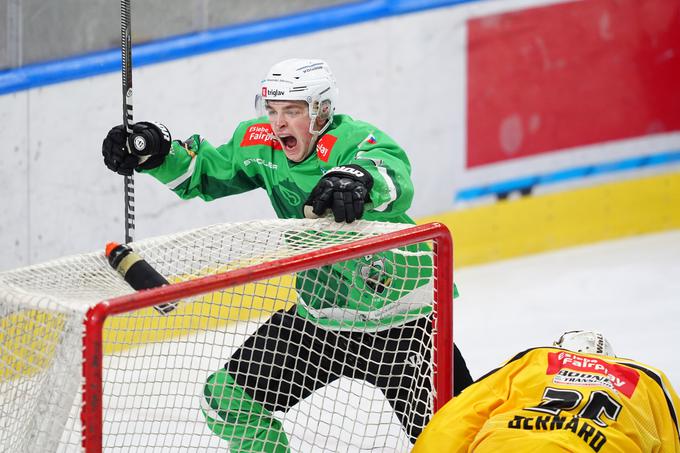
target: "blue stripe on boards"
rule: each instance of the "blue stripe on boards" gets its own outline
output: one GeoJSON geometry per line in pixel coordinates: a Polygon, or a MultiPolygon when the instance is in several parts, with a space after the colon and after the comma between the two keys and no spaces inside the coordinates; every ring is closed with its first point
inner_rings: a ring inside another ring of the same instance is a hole
{"type": "Polygon", "coordinates": [[[680,163],[680,151],[670,151],[652,155],[633,157],[620,160],[566,169],[539,175],[521,177],[480,186],[461,189],[456,193],[454,202],[469,201],[488,196],[505,196],[511,191],[531,190],[534,186],[554,184],[591,176],[615,173],[623,171],[640,169],[671,164],[680,163]]]}
{"type": "MultiPolygon", "coordinates": [[[[299,35],[342,26],[431,9],[484,0],[369,0],[356,2],[260,21],[223,27],[164,39],[134,46],[132,51],[133,68],[241,46],[299,35]]],[[[103,74],[120,70],[121,64],[120,49],[114,49],[59,60],[28,65],[18,68],[0,71],[0,95],[56,83],[103,74]]],[[[132,33],[134,41],[134,27],[132,33]]]]}

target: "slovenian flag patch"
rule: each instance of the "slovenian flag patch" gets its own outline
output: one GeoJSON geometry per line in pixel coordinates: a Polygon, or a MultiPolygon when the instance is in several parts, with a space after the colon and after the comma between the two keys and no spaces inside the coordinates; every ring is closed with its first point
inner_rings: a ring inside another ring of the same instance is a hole
{"type": "Polygon", "coordinates": [[[369,133],[367,137],[363,140],[361,141],[357,147],[357,148],[361,148],[365,143],[372,144],[373,144],[377,143],[377,139],[375,137],[372,133],[369,133]]]}

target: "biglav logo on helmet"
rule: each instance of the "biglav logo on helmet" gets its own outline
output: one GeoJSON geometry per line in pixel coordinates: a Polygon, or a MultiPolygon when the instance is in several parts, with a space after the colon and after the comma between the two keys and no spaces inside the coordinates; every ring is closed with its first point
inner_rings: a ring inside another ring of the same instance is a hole
{"type": "Polygon", "coordinates": [[[269,89],[266,87],[262,87],[262,95],[263,97],[274,96],[272,97],[280,96],[286,94],[282,91],[277,89],[269,89]]]}

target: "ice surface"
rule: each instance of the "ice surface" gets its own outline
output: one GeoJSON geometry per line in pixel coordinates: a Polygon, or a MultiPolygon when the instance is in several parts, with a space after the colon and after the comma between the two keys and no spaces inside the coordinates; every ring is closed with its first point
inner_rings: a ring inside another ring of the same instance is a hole
{"type": "Polygon", "coordinates": [[[454,277],[461,292],[454,309],[454,338],[466,359],[474,378],[479,377],[519,352],[530,347],[551,344],[563,331],[578,329],[598,329],[609,339],[618,356],[634,359],[660,369],[667,375],[676,391],[680,390],[680,273],[680,230],[599,243],[457,270],[454,277]]]}

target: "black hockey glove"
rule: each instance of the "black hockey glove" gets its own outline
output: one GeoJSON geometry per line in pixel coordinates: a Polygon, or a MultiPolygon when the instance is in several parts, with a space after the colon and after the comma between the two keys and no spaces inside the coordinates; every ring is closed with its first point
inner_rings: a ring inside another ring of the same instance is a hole
{"type": "Polygon", "coordinates": [[[310,196],[305,203],[305,216],[310,217],[308,205],[315,216],[322,216],[327,209],[331,209],[336,222],[345,222],[350,223],[362,217],[364,209],[364,205],[369,199],[368,195],[373,185],[373,180],[370,174],[358,165],[347,165],[333,168],[324,175],[312,191],[310,196]]]}
{"type": "Polygon", "coordinates": [[[131,135],[125,140],[125,129],[123,125],[114,126],[108,133],[103,142],[102,149],[105,164],[109,169],[122,175],[131,176],[134,169],[151,169],[161,165],[170,149],[171,137],[167,128],[161,124],[148,122],[138,122],[133,125],[131,135]]]}

